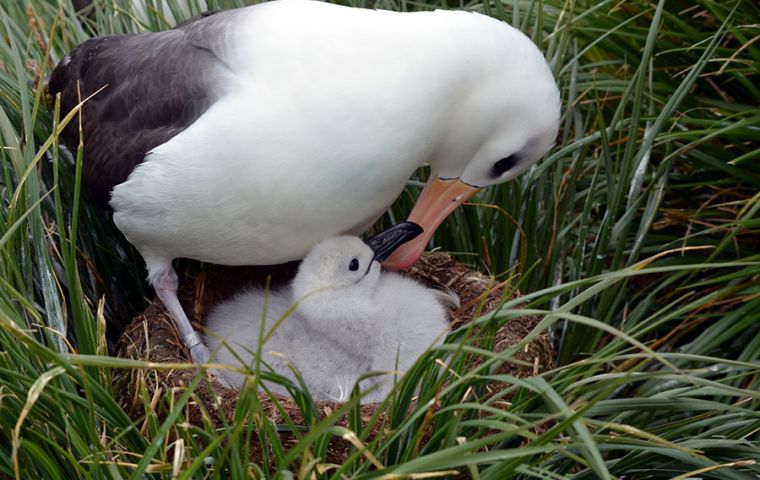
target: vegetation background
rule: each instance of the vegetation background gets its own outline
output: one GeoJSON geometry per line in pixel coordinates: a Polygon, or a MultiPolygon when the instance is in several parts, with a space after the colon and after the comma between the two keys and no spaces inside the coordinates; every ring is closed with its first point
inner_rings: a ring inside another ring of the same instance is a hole
{"type": "MultiPolygon", "coordinates": [[[[40,80],[66,52],[93,35],[160,30],[207,8],[230,8],[241,2],[230,0],[151,1],[99,0],[79,14],[68,1],[22,0],[1,3],[0,63],[0,478],[245,478],[251,476],[293,478],[427,478],[454,474],[476,478],[699,478],[754,479],[760,476],[760,102],[760,6],[751,0],[644,1],[510,0],[434,3],[382,0],[355,5],[400,10],[464,8],[496,16],[526,31],[547,55],[563,94],[562,130],[556,146],[540,164],[514,182],[488,190],[449,219],[436,236],[435,244],[500,280],[522,297],[505,303],[498,314],[481,319],[486,332],[524,314],[543,318],[535,334],[550,328],[558,347],[557,365],[544,375],[520,380],[493,373],[509,357],[475,349],[460,331],[411,370],[388,403],[390,423],[374,441],[354,418],[350,430],[335,426],[336,415],[316,422],[290,450],[278,440],[277,426],[263,420],[257,396],[243,391],[237,417],[224,429],[186,425],[180,413],[194,391],[164,395],[145,418],[130,419],[114,398],[113,368],[147,366],[108,356],[105,322],[123,323],[147,304],[140,258],[103,215],[80,198],[80,157],[58,147],[57,132],[76,115],[46,109],[40,80]],[[343,465],[324,465],[326,442],[335,435],[353,439],[357,448],[343,465]],[[504,397],[476,400],[486,383],[495,379],[510,383],[511,407],[499,408],[504,397]],[[266,441],[268,462],[251,464],[246,447],[254,437],[266,441]],[[462,359],[471,351],[486,359],[478,368],[462,359]],[[418,442],[423,423],[434,431],[427,443],[418,442]],[[440,406],[431,416],[425,416],[437,396],[440,406]],[[409,400],[419,386],[419,401],[409,400]]],[[[392,222],[405,217],[425,175],[423,170],[384,220],[392,222]]],[[[307,415],[312,405],[307,394],[298,398],[307,415]]]]}

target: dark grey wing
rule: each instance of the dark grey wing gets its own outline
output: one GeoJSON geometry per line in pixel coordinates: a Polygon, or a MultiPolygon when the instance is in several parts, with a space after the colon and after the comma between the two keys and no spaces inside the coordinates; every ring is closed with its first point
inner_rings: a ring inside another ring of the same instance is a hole
{"type": "MultiPolygon", "coordinates": [[[[81,44],[57,65],[48,81],[48,92],[54,96],[61,92],[62,115],[68,112],[83,99],[102,89],[82,107],[82,127],[84,146],[83,181],[92,198],[104,207],[108,203],[113,187],[123,182],[151,149],[166,142],[190,125],[208,109],[223,93],[218,77],[226,68],[211,51],[194,41],[200,28],[205,35],[214,35],[215,25],[201,25],[214,18],[205,14],[166,32],[93,38],[81,44]]],[[[63,132],[64,141],[74,152],[79,142],[79,124],[74,118],[63,132]]]]}

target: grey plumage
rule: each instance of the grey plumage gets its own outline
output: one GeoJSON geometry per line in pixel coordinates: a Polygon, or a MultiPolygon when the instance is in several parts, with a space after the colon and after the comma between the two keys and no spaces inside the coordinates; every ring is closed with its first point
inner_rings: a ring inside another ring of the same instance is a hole
{"type": "MultiPolygon", "coordinates": [[[[228,15],[224,12],[207,12],[164,32],[97,37],[84,42],[71,52],[56,66],[45,85],[51,97],[60,93],[62,114],[68,113],[82,100],[92,96],[82,107],[82,130],[86,160],[83,165],[83,178],[88,191],[94,200],[105,207],[114,186],[124,182],[137,165],[141,164],[150,150],[166,142],[192,124],[224,93],[226,68],[213,52],[212,42],[224,41],[223,29],[228,15]]],[[[79,122],[69,122],[63,133],[64,142],[74,151],[79,142],[79,122]]]]}
{"type": "MultiPolygon", "coordinates": [[[[291,379],[295,378],[288,366],[289,361],[298,368],[311,394],[318,400],[345,400],[359,376],[371,371],[395,372],[408,370],[427,348],[442,341],[447,331],[447,315],[438,298],[431,290],[410,279],[394,273],[381,273],[379,262],[373,261],[371,249],[356,237],[336,237],[319,243],[304,260],[291,286],[268,293],[265,321],[265,336],[297,300],[298,305],[291,314],[287,315],[262,348],[262,359],[277,372],[291,379]],[[359,266],[355,271],[349,268],[352,259],[357,259],[359,266]]],[[[253,288],[218,306],[209,314],[207,340],[212,351],[217,351],[217,363],[241,366],[234,354],[220,343],[224,340],[248,365],[253,362],[259,339],[260,326],[267,291],[253,288]]],[[[393,386],[393,372],[361,382],[362,390],[376,388],[362,399],[363,403],[382,401],[393,386]]],[[[241,387],[245,379],[243,375],[227,371],[222,373],[233,385],[241,387]]],[[[270,385],[277,393],[285,393],[281,387],[270,385]]]]}

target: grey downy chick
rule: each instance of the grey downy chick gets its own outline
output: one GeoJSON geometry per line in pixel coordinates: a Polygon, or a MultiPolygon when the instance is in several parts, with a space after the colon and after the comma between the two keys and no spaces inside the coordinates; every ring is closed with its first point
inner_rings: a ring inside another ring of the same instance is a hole
{"type": "MultiPolygon", "coordinates": [[[[404,372],[431,346],[441,343],[448,331],[447,315],[439,294],[406,277],[391,272],[381,272],[380,262],[403,243],[418,235],[422,230],[415,224],[403,223],[383,232],[365,242],[356,237],[342,236],[326,239],[316,245],[304,259],[292,283],[284,288],[267,292],[260,288],[251,289],[217,306],[207,318],[208,342],[218,363],[240,366],[239,358],[249,366],[253,361],[258,344],[265,299],[267,303],[264,332],[265,336],[295,303],[295,308],[274,331],[262,347],[262,359],[277,373],[294,380],[289,361],[297,368],[314,399],[340,401],[347,399],[354,384],[361,375],[371,371],[404,372]],[[221,344],[224,339],[229,348],[221,344]]],[[[393,386],[393,372],[361,382],[362,391],[375,387],[361,399],[365,403],[383,401],[393,386]]],[[[235,372],[223,371],[222,375],[234,386],[241,387],[246,377],[235,372]]],[[[271,391],[286,394],[285,388],[269,383],[271,391]]]]}

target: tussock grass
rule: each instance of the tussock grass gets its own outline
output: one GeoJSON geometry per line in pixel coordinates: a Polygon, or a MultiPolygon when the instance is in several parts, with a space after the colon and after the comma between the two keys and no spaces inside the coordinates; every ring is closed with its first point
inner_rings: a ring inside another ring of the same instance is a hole
{"type": "MultiPolygon", "coordinates": [[[[457,473],[475,478],[756,478],[760,472],[760,209],[759,7],[751,1],[642,2],[524,1],[450,3],[377,1],[375,7],[397,9],[463,7],[500,17],[525,30],[545,51],[563,91],[563,130],[550,156],[515,182],[491,189],[453,215],[435,237],[436,244],[505,282],[522,296],[480,320],[486,333],[523,314],[541,316],[538,332],[551,328],[560,350],[555,370],[522,380],[493,373],[510,356],[477,349],[459,332],[410,371],[389,403],[389,420],[381,435],[371,440],[358,421],[354,402],[346,406],[353,419],[348,429],[335,425],[338,414],[313,423],[293,449],[280,443],[277,426],[263,419],[253,391],[243,391],[236,419],[224,429],[190,427],[181,416],[182,407],[195,396],[193,388],[146,399],[146,417],[132,421],[114,399],[113,368],[148,366],[107,356],[106,321],[122,323],[146,304],[141,260],[103,215],[80,198],[81,154],[59,148],[56,132],[75,115],[45,109],[40,80],[67,51],[91,35],[156,30],[200,11],[203,2],[147,1],[146,9],[134,9],[130,0],[100,1],[78,17],[71,6],[33,0],[2,3],[0,17],[5,32],[0,47],[0,154],[2,160],[0,224],[0,478],[207,478],[286,477],[426,478],[457,473]],[[335,435],[350,439],[356,449],[343,465],[325,464],[327,441],[335,435]],[[264,463],[250,463],[247,448],[253,438],[266,444],[264,463]],[[498,380],[510,385],[501,395],[484,398],[485,384],[498,380]],[[477,368],[464,360],[468,351],[485,359],[477,368]],[[432,433],[426,443],[420,441],[423,425],[432,433]],[[411,404],[414,389],[421,389],[418,402],[411,404]]],[[[421,184],[414,180],[384,221],[403,219],[421,184]]],[[[206,0],[208,8],[230,8],[237,2],[206,0]]],[[[297,399],[306,415],[313,410],[308,394],[297,399]]]]}

